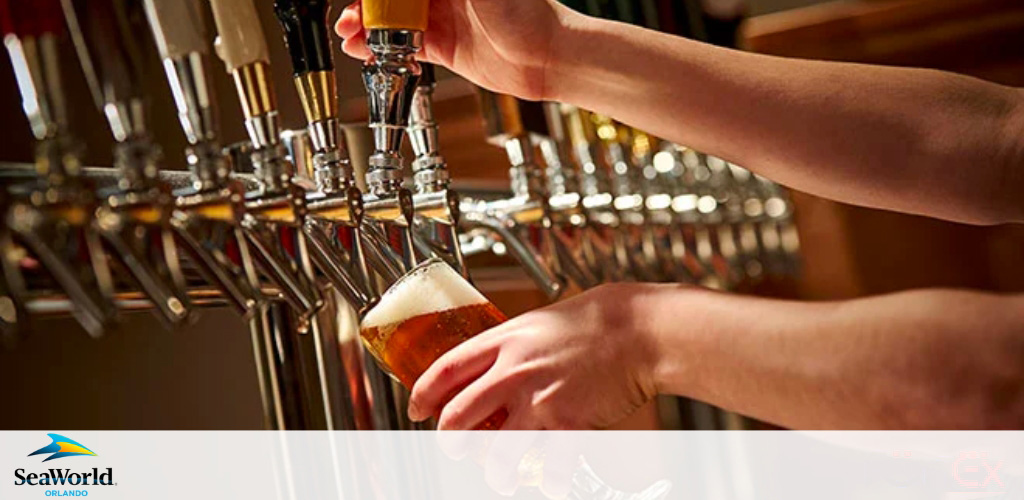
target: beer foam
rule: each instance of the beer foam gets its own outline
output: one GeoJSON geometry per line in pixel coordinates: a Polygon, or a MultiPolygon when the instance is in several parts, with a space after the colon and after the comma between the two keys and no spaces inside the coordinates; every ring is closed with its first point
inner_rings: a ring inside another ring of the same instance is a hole
{"type": "Polygon", "coordinates": [[[395,324],[416,316],[473,305],[487,303],[487,299],[451,267],[442,261],[435,260],[413,270],[390,287],[382,296],[378,304],[367,313],[362,322],[364,328],[380,327],[395,324]]]}

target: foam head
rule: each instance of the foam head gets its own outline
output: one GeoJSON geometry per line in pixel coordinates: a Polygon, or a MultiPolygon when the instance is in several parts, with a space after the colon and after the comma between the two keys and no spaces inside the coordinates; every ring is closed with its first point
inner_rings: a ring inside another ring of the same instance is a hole
{"type": "Polygon", "coordinates": [[[378,304],[367,313],[362,322],[364,328],[380,327],[395,324],[417,316],[479,304],[484,304],[489,301],[459,274],[445,262],[432,258],[411,271],[396,282],[383,294],[378,304]]]}

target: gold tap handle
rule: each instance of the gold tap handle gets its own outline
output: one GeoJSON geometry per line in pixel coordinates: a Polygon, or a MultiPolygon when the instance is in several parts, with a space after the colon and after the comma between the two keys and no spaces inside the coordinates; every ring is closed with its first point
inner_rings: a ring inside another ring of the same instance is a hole
{"type": "Polygon", "coordinates": [[[579,148],[591,144],[597,140],[597,134],[594,122],[591,118],[590,113],[574,106],[562,104],[562,112],[566,119],[568,130],[569,138],[573,146],[579,148]]]}
{"type": "Polygon", "coordinates": [[[624,142],[625,137],[623,137],[622,132],[615,121],[609,116],[591,112],[589,114],[595,128],[596,135],[603,143],[624,142]]]}
{"type": "Polygon", "coordinates": [[[502,143],[509,138],[520,136],[526,133],[519,107],[519,103],[515,97],[505,94],[499,94],[480,88],[478,92],[485,121],[487,135],[489,139],[502,143]]]}
{"type": "Polygon", "coordinates": [[[427,30],[429,15],[429,0],[362,0],[362,14],[363,24],[366,29],[423,31],[427,30]]]}

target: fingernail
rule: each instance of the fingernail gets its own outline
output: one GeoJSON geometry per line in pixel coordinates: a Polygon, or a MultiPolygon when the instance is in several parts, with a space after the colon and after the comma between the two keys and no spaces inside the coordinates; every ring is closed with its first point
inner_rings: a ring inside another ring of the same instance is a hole
{"type": "Polygon", "coordinates": [[[409,419],[417,422],[422,420],[421,412],[418,406],[410,402],[407,410],[407,414],[409,419]]]}

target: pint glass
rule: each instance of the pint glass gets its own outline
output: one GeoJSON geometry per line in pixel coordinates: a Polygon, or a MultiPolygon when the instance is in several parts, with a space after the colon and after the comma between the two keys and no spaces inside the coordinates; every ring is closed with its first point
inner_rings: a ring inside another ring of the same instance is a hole
{"type": "MultiPolygon", "coordinates": [[[[382,296],[378,304],[367,313],[361,323],[361,336],[368,349],[387,371],[409,389],[437,358],[460,343],[507,320],[500,311],[448,264],[438,259],[431,259],[416,267],[393,284],[382,296]]],[[[503,411],[488,419],[480,428],[499,429],[507,414],[503,411]]]]}

